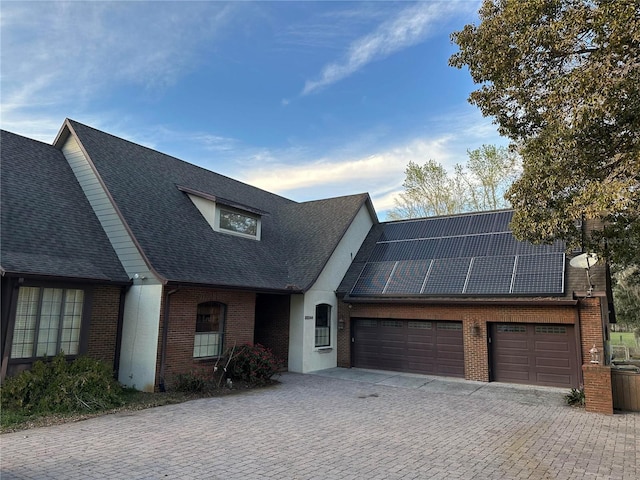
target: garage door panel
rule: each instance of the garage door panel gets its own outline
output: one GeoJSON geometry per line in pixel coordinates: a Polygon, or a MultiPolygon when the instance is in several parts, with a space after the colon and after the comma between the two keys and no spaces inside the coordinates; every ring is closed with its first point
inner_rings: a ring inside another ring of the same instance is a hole
{"type": "Polygon", "coordinates": [[[496,358],[506,368],[513,366],[529,366],[529,357],[522,355],[501,355],[496,358]]]}
{"type": "Polygon", "coordinates": [[[512,370],[508,370],[503,373],[503,375],[499,381],[509,383],[535,383],[530,381],[530,374],[526,371],[518,370],[516,371],[512,370]]]}
{"type": "Polygon", "coordinates": [[[497,381],[543,385],[563,387],[577,387],[579,372],[576,351],[573,325],[499,324],[491,324],[492,379],[497,381]]]}
{"type": "Polygon", "coordinates": [[[571,362],[566,358],[553,358],[545,357],[547,358],[536,357],[536,367],[541,368],[566,369],[571,369],[571,362]]]}
{"type": "Polygon", "coordinates": [[[552,351],[561,352],[566,352],[569,347],[567,342],[553,341],[535,341],[535,350],[541,352],[554,352],[552,351]]]}
{"type": "Polygon", "coordinates": [[[392,320],[354,319],[353,363],[355,367],[380,369],[440,375],[464,376],[464,357],[461,322],[439,322],[415,320],[392,320]]]}
{"type": "Polygon", "coordinates": [[[564,385],[569,384],[573,377],[569,374],[562,375],[558,374],[546,373],[539,373],[537,376],[536,383],[541,384],[564,385]]]}

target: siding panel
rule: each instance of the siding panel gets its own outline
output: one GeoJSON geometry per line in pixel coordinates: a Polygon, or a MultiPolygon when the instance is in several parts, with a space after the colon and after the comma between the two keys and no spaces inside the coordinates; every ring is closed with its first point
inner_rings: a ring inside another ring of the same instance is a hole
{"type": "Polygon", "coordinates": [[[149,270],[144,259],[134,243],[103,187],[84,155],[75,137],[71,134],[63,146],[62,151],[66,158],[110,241],[124,268],[130,276],[136,273],[152,278],[156,278],[149,270]]]}

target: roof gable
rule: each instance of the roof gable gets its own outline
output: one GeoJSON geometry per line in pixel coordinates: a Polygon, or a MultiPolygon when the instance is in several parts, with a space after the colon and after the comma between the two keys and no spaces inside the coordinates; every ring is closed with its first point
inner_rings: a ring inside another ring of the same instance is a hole
{"type": "MultiPolygon", "coordinates": [[[[319,274],[361,206],[369,200],[367,194],[303,203],[299,203],[215,173],[170,156],[100,131],[68,119],[66,125],[70,134],[76,137],[113,200],[136,241],[155,270],[170,282],[284,291],[305,290],[319,274]],[[199,196],[260,215],[261,233],[259,241],[213,231],[210,225],[190,199],[194,192],[199,196]]],[[[63,141],[65,134],[60,134],[56,143],[63,141]]]]}
{"type": "Polygon", "coordinates": [[[61,152],[52,146],[2,130],[2,145],[1,258],[3,271],[12,274],[99,280],[125,283],[129,280],[67,162],[61,152]]]}

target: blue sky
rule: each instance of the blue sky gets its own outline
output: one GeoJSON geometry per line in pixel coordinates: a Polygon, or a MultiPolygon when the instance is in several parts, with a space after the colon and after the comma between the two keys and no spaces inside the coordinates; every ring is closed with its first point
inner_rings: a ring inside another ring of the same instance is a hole
{"type": "Polygon", "coordinates": [[[407,163],[435,159],[449,168],[467,159],[466,151],[487,144],[508,144],[466,98],[475,87],[467,71],[448,67],[448,57],[456,51],[449,34],[476,20],[480,1],[366,2],[88,2],[13,2],[4,0],[0,3],[1,103],[0,120],[3,129],[51,143],[65,116],[297,201],[368,192],[382,220],[401,188],[407,163]]]}

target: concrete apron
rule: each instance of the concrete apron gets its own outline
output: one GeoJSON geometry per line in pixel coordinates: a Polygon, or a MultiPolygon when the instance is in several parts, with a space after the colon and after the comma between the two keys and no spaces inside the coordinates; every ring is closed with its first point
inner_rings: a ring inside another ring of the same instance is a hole
{"type": "Polygon", "coordinates": [[[564,397],[570,390],[564,388],[491,382],[491,383],[466,380],[457,378],[365,369],[336,367],[309,373],[313,375],[359,382],[373,386],[380,386],[418,389],[427,393],[444,394],[458,396],[472,396],[476,398],[484,398],[507,399],[521,403],[532,404],[560,405],[565,403],[564,397]]]}

